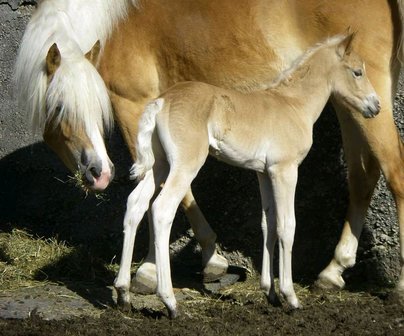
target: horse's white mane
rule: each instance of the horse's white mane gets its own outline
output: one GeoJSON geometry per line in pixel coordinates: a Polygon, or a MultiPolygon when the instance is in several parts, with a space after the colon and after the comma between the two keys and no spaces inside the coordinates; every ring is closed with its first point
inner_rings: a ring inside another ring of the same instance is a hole
{"type": "Polygon", "coordinates": [[[129,7],[137,4],[137,0],[41,0],[27,27],[20,48],[15,67],[15,78],[19,103],[30,115],[31,123],[34,129],[42,130],[47,120],[55,115],[57,111],[59,121],[64,118],[68,119],[73,127],[94,125],[96,123],[101,130],[112,125],[112,115],[107,90],[101,78],[96,70],[84,56],[99,39],[102,46],[116,23],[125,16],[129,7]],[[49,49],[56,42],[62,58],[61,64],[48,88],[45,61],[49,49]]]}
{"type": "Polygon", "coordinates": [[[280,73],[276,79],[275,79],[267,85],[266,85],[264,89],[270,89],[278,86],[286,80],[289,79],[292,74],[321,49],[336,46],[344,40],[348,36],[343,34],[339,34],[329,38],[323,41],[316,44],[312,47],[305,51],[305,52],[292,62],[291,66],[280,73]]]}

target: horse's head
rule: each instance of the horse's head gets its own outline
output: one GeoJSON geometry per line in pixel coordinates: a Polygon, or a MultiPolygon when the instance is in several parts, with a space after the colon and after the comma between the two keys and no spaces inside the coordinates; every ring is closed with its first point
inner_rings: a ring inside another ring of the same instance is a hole
{"type": "Polygon", "coordinates": [[[336,54],[333,56],[337,58],[337,65],[334,69],[334,89],[333,87],[334,94],[342,102],[352,109],[361,111],[362,115],[367,118],[373,118],[380,112],[380,102],[378,96],[368,78],[366,74],[364,62],[360,56],[352,50],[352,45],[355,35],[354,33],[349,33],[336,46],[336,54]]]}
{"type": "Polygon", "coordinates": [[[114,167],[107,154],[103,138],[103,130],[105,125],[110,126],[111,122],[111,109],[107,91],[103,82],[92,63],[96,61],[100,49],[98,42],[87,55],[69,55],[65,58],[56,44],[51,45],[46,58],[46,73],[47,77],[45,123],[43,130],[43,139],[61,159],[64,163],[76,176],[78,175],[86,187],[95,191],[101,191],[108,186],[114,175],[114,167]]]}

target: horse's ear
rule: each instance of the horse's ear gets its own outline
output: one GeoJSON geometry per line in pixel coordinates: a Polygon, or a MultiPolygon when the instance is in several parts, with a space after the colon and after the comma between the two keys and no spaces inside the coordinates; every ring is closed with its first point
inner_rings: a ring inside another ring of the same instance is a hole
{"type": "Polygon", "coordinates": [[[100,42],[98,39],[97,41],[91,49],[91,50],[86,53],[85,56],[94,66],[97,64],[99,57],[101,46],[100,42]]]}
{"type": "Polygon", "coordinates": [[[341,41],[337,47],[337,53],[342,59],[345,55],[349,55],[352,50],[352,41],[354,40],[356,33],[351,31],[351,30],[349,27],[346,36],[342,41],[341,41]]]}
{"type": "Polygon", "coordinates": [[[48,76],[52,76],[56,71],[60,65],[61,63],[61,55],[56,43],[54,43],[50,48],[47,55],[46,60],[46,68],[47,74],[48,76]]]}

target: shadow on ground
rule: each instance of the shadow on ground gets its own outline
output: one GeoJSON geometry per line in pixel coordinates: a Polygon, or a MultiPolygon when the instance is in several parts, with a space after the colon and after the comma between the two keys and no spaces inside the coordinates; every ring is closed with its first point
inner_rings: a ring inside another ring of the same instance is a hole
{"type": "MultiPolygon", "coordinates": [[[[108,140],[110,157],[116,166],[116,178],[100,200],[92,195],[85,196],[82,191],[67,181],[68,173],[57,157],[42,142],[20,149],[0,160],[0,230],[7,232],[15,228],[23,229],[39,237],[55,237],[76,248],[75,253],[60,261],[58,265],[51,265],[43,270],[49,280],[66,283],[70,288],[89,300],[110,304],[107,289],[98,299],[79,285],[75,287],[74,281],[94,281],[104,286],[112,284],[115,275],[102,265],[119,260],[122,241],[122,224],[127,197],[135,185],[129,180],[127,171],[131,164],[126,148],[119,134],[115,131],[108,140]],[[79,274],[69,274],[69,265],[78,263],[79,274]],[[61,274],[60,267],[66,271],[61,274]]],[[[303,283],[311,283],[331,258],[339,236],[347,202],[346,174],[341,152],[341,141],[335,115],[329,107],[315,126],[314,145],[307,158],[301,166],[296,199],[297,230],[294,248],[294,279],[303,283]]],[[[249,258],[258,271],[261,267],[262,239],[260,224],[260,205],[257,181],[254,173],[227,166],[210,158],[193,185],[195,196],[208,220],[216,232],[223,252],[232,264],[247,265],[239,255],[249,258]]],[[[179,249],[172,261],[174,284],[186,286],[187,273],[197,278],[201,268],[199,256],[195,254],[196,244],[192,239],[179,249]]],[[[147,225],[142,225],[139,230],[134,258],[139,261],[144,257],[147,250],[147,225]]],[[[180,211],[176,218],[171,240],[177,240],[190,227],[180,211]]],[[[366,267],[357,267],[347,275],[358,281],[378,279],[378,275],[366,273],[366,267]]],[[[366,248],[370,243],[365,241],[360,244],[366,248]]]]}

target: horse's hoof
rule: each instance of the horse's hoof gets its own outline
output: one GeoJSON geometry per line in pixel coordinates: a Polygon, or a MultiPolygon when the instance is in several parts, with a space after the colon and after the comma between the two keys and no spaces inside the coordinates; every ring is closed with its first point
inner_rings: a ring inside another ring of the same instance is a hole
{"type": "Polygon", "coordinates": [[[130,291],[137,294],[147,295],[156,293],[156,289],[157,287],[155,283],[150,281],[145,281],[145,278],[139,279],[136,277],[132,279],[130,290],[130,291]]]}
{"type": "Polygon", "coordinates": [[[218,280],[223,277],[226,273],[228,269],[228,263],[226,259],[222,256],[216,254],[214,258],[213,256],[209,262],[208,262],[203,271],[203,281],[206,282],[212,282],[218,280]]]}
{"type": "Polygon", "coordinates": [[[130,291],[134,293],[147,295],[148,294],[155,294],[157,289],[157,283],[155,265],[150,263],[143,263],[139,268],[132,280],[131,284],[130,291]]]}
{"type": "Polygon", "coordinates": [[[316,281],[313,286],[313,289],[318,290],[324,290],[328,291],[333,290],[339,290],[343,289],[345,285],[345,281],[343,280],[342,276],[339,275],[335,277],[332,277],[326,274],[321,273],[316,281]]]}

